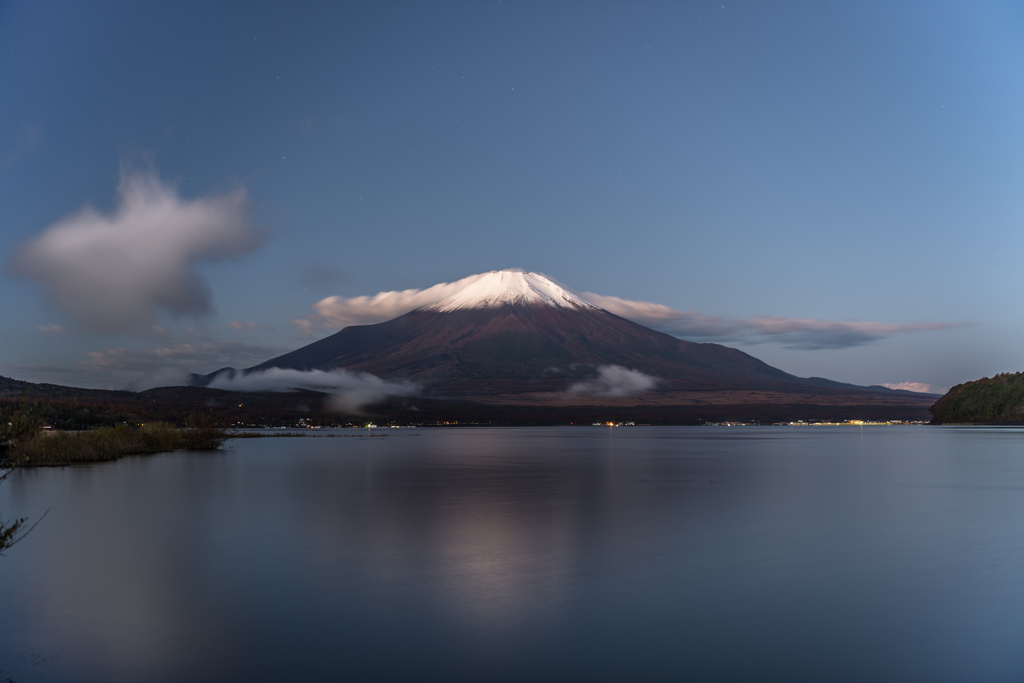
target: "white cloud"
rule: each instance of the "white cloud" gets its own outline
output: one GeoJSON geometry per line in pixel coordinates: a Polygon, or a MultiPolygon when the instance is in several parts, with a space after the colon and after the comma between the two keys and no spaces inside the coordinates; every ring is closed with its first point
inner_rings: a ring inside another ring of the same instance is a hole
{"type": "Polygon", "coordinates": [[[178,315],[210,311],[210,290],[201,276],[192,269],[197,262],[227,259],[249,251],[257,246],[259,238],[247,219],[248,198],[243,189],[217,196],[190,200],[180,199],[175,189],[162,183],[153,172],[123,172],[118,188],[118,205],[112,214],[104,215],[88,205],[48,227],[43,233],[20,247],[8,262],[9,269],[16,275],[43,283],[50,299],[84,328],[95,331],[125,330],[150,320],[159,310],[178,315]]]}
{"type": "Polygon", "coordinates": [[[392,396],[413,396],[419,393],[419,386],[409,381],[389,381],[368,373],[351,372],[341,369],[329,371],[314,370],[304,371],[290,369],[272,368],[246,374],[236,373],[217,376],[210,384],[210,388],[247,392],[283,392],[306,389],[333,393],[332,404],[337,410],[358,411],[364,406],[392,396]]]}
{"type": "Polygon", "coordinates": [[[884,383],[879,385],[894,390],[901,390],[921,393],[944,394],[948,391],[949,387],[940,387],[926,383],[914,382],[904,382],[900,383],[884,383]]]}
{"type": "Polygon", "coordinates": [[[59,335],[63,334],[67,331],[62,327],[55,324],[48,324],[50,325],[38,326],[37,327],[38,330],[47,334],[59,335]]]}
{"type": "MultiPolygon", "coordinates": [[[[317,324],[329,329],[339,330],[350,325],[373,324],[392,319],[418,308],[439,302],[455,294],[475,282],[485,274],[477,274],[449,283],[440,283],[426,289],[413,289],[380,292],[375,295],[348,298],[337,296],[326,297],[313,305],[317,314],[306,319],[312,324],[317,324]]],[[[305,335],[305,326],[298,321],[293,321],[305,335]]]]}
{"type": "Polygon", "coordinates": [[[617,365],[607,365],[598,367],[598,378],[574,384],[568,389],[572,393],[584,393],[610,397],[622,397],[653,390],[657,385],[659,380],[636,370],[630,369],[617,365]]]}
{"type": "Polygon", "coordinates": [[[375,295],[350,298],[335,296],[328,297],[316,303],[314,307],[323,325],[329,329],[341,329],[349,325],[362,324],[371,324],[388,320],[420,307],[441,301],[461,289],[460,283],[441,283],[425,290],[413,289],[398,291],[381,292],[375,295]]]}

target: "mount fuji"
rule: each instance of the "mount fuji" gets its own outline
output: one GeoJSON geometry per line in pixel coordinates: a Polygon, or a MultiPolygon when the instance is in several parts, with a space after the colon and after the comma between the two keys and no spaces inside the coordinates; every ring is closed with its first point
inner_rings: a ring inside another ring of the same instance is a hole
{"type": "MultiPolygon", "coordinates": [[[[841,402],[870,403],[881,394],[906,394],[879,387],[860,387],[819,378],[799,378],[738,350],[717,344],[689,342],[622,318],[585,300],[538,273],[504,270],[467,277],[447,297],[382,323],[350,326],[328,337],[245,370],[242,375],[276,368],[303,371],[343,370],[414,382],[432,396],[507,403],[643,401],[656,404],[731,403],[812,403],[845,397],[841,402]],[[615,385],[615,376],[628,380],[621,386],[615,385]]],[[[237,371],[227,368],[196,379],[202,385],[237,371]]]]}

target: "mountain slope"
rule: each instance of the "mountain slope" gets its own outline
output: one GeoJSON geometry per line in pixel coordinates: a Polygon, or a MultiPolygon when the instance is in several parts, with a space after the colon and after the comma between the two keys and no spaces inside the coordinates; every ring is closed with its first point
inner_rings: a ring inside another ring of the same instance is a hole
{"type": "Polygon", "coordinates": [[[713,344],[695,344],[643,327],[602,310],[586,311],[515,305],[486,309],[472,309],[441,312],[421,309],[378,325],[352,326],[324,339],[249,369],[258,370],[274,367],[304,370],[342,368],[370,373],[387,378],[407,378],[430,385],[451,384],[462,386],[467,380],[523,384],[522,390],[564,389],[565,377],[581,376],[599,365],[622,365],[662,379],[687,382],[694,388],[720,388],[723,382],[733,384],[796,382],[800,380],[737,350],[713,344]]]}
{"type": "Polygon", "coordinates": [[[738,350],[715,344],[695,344],[645,327],[585,302],[546,278],[533,273],[502,271],[478,276],[469,287],[439,302],[376,325],[350,326],[329,337],[246,370],[250,372],[276,367],[303,370],[343,368],[389,378],[409,379],[452,395],[477,395],[553,391],[564,391],[574,382],[594,375],[598,366],[619,365],[659,378],[662,390],[704,391],[807,386],[844,386],[824,379],[807,380],[790,375],[738,350]]]}

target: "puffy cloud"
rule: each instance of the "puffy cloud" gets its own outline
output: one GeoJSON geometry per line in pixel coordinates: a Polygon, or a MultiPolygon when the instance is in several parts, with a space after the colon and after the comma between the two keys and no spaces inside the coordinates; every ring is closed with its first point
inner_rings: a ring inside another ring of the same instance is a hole
{"type": "Polygon", "coordinates": [[[844,348],[871,343],[896,334],[939,330],[965,326],[963,323],[911,323],[845,322],[763,315],[740,319],[679,311],[663,305],[583,292],[583,298],[617,315],[685,339],[708,341],[731,341],[751,343],[776,342],[788,348],[811,350],[844,348]]]}
{"type": "Polygon", "coordinates": [[[598,367],[598,377],[594,379],[574,384],[568,389],[572,393],[584,393],[610,397],[622,397],[653,390],[657,385],[659,380],[636,370],[630,369],[617,365],[606,365],[598,367]]]}
{"type": "Polygon", "coordinates": [[[884,383],[879,385],[894,390],[901,390],[920,393],[944,394],[948,391],[949,387],[940,387],[926,383],[912,382],[904,382],[900,383],[884,383]]]}
{"type": "Polygon", "coordinates": [[[342,411],[357,411],[365,406],[392,396],[414,396],[420,392],[418,385],[408,381],[389,381],[368,373],[351,372],[341,369],[329,371],[314,370],[304,371],[290,369],[272,368],[250,373],[225,373],[214,378],[209,387],[241,392],[291,391],[302,389],[332,392],[332,406],[342,411]]]}
{"type": "Polygon", "coordinates": [[[42,234],[18,248],[7,265],[13,274],[43,283],[51,300],[83,327],[96,332],[128,329],[150,320],[158,310],[178,315],[209,312],[211,294],[203,278],[192,269],[196,263],[230,258],[254,249],[261,239],[247,220],[248,198],[243,189],[217,196],[190,200],[180,199],[175,189],[162,183],[154,172],[122,172],[114,213],[105,216],[89,205],[49,226],[42,234]]]}

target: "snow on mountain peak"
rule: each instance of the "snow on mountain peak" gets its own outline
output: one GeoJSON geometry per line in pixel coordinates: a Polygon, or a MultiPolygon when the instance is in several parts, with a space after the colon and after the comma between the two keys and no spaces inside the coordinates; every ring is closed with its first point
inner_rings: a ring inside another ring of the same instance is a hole
{"type": "Polygon", "coordinates": [[[442,301],[426,306],[421,310],[441,311],[441,312],[475,308],[489,308],[507,305],[545,305],[555,307],[597,309],[595,306],[559,286],[544,276],[536,273],[513,270],[501,270],[468,277],[459,282],[465,282],[466,286],[442,301]]]}

